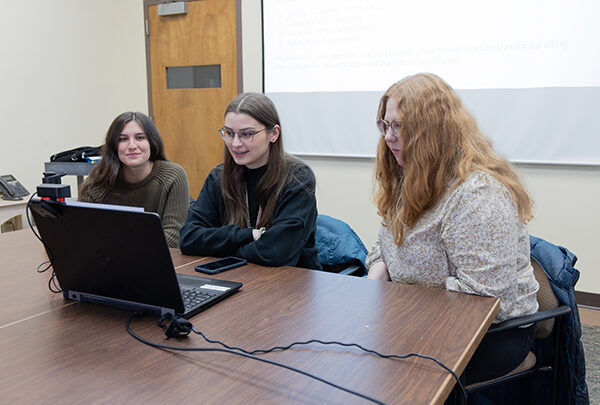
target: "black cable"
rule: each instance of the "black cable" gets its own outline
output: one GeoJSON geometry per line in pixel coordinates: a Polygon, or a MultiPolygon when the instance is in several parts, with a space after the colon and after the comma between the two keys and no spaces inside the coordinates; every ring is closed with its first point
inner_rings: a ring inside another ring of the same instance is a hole
{"type": "Polygon", "coordinates": [[[49,269],[51,267],[50,262],[49,260],[45,260],[37,266],[36,271],[38,273],[43,273],[49,269]],[[45,265],[46,264],[48,264],[49,265],[45,268],[40,270],[41,267],[45,265]]]}
{"type": "Polygon", "coordinates": [[[61,293],[62,291],[61,287],[58,285],[55,273],[53,269],[52,274],[48,282],[48,287],[51,292],[56,293],[61,293]]]}
{"type": "MultiPolygon", "coordinates": [[[[48,286],[51,292],[55,293],[59,293],[62,292],[61,287],[57,284],[56,275],[53,269],[51,276],[49,280],[48,286]]],[[[43,273],[47,271],[51,266],[52,268],[52,264],[50,260],[46,260],[37,266],[36,271],[39,273],[43,273]],[[48,264],[47,268],[41,269],[40,269],[43,265],[48,264]]]]}
{"type": "Polygon", "coordinates": [[[139,313],[133,313],[127,321],[126,328],[128,333],[137,340],[152,347],[169,350],[182,351],[216,352],[222,352],[236,355],[248,358],[286,369],[303,375],[343,391],[380,405],[385,405],[385,403],[360,393],[341,386],[319,377],[309,373],[284,364],[258,357],[238,351],[226,349],[216,348],[181,347],[159,344],[145,339],[135,333],[131,328],[131,322],[139,313]]]}
{"type": "MultiPolygon", "coordinates": [[[[255,359],[261,361],[265,360],[252,356],[255,354],[263,354],[275,351],[283,351],[299,345],[308,345],[312,343],[316,343],[324,345],[338,345],[344,347],[355,347],[366,353],[375,355],[382,358],[386,358],[405,359],[411,357],[416,357],[432,361],[447,371],[454,377],[466,403],[467,397],[466,391],[460,379],[455,373],[436,358],[418,353],[410,353],[405,355],[387,354],[382,354],[374,350],[368,349],[356,343],[346,343],[334,341],[324,341],[316,339],[311,339],[307,341],[294,342],[286,346],[277,346],[267,349],[256,349],[251,351],[238,347],[230,346],[220,341],[210,339],[203,333],[195,329],[189,321],[183,320],[186,325],[180,329],[185,329],[186,333],[178,336],[187,336],[190,330],[199,335],[208,343],[220,345],[226,349],[181,348],[170,346],[166,346],[148,341],[136,335],[130,328],[130,323],[137,314],[133,314],[129,319],[127,325],[127,331],[135,338],[154,347],[159,347],[177,350],[200,351],[217,351],[222,350],[228,353],[232,353],[255,359]]],[[[342,390],[377,403],[381,403],[376,400],[355,392],[336,385],[320,378],[278,363],[276,365],[292,370],[311,377],[342,390]]],[[[156,324],[165,329],[167,327],[161,323],[170,316],[162,316],[156,324]]],[[[174,320],[169,327],[178,321],[174,320]]],[[[167,333],[167,336],[177,336],[167,333]]]]}
{"type": "Polygon", "coordinates": [[[32,200],[35,196],[37,193],[38,192],[34,192],[29,199],[26,206],[26,215],[29,226],[32,231],[37,238],[38,239],[43,243],[44,243],[40,237],[34,229],[34,228],[31,222],[30,215],[29,217],[30,205],[32,200]]]}
{"type": "Polygon", "coordinates": [[[366,353],[372,354],[384,358],[405,359],[411,357],[416,357],[433,361],[452,375],[455,379],[466,401],[467,394],[463,385],[456,373],[437,359],[434,357],[417,353],[410,353],[405,355],[387,354],[382,354],[374,350],[365,348],[359,344],[353,343],[346,343],[334,341],[323,341],[316,339],[312,339],[305,341],[294,342],[286,346],[277,346],[267,349],[257,349],[250,351],[242,348],[230,346],[220,341],[210,339],[203,333],[192,327],[193,332],[203,337],[206,342],[213,344],[218,344],[230,350],[236,350],[249,355],[259,354],[263,354],[275,351],[283,351],[299,345],[308,345],[312,343],[316,343],[324,345],[338,345],[344,347],[355,347],[366,353]]]}
{"type": "MultiPolygon", "coordinates": [[[[53,263],[53,254],[51,250],[42,239],[35,230],[31,221],[29,213],[30,209],[30,205],[32,200],[37,193],[38,192],[34,192],[29,199],[26,206],[26,216],[29,226],[31,230],[38,240],[42,243],[46,250],[48,254],[49,260],[43,262],[37,266],[36,271],[39,273],[44,273],[52,267],[53,263]],[[46,263],[48,264],[46,268],[40,269],[46,263]]],[[[58,285],[56,280],[56,276],[54,270],[52,270],[52,273],[48,283],[48,287],[50,291],[54,293],[59,293],[63,291],[58,285]]]]}

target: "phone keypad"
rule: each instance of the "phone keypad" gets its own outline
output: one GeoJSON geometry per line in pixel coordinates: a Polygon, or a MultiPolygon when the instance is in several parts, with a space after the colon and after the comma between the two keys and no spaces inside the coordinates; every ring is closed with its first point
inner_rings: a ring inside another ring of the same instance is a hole
{"type": "Polygon", "coordinates": [[[16,191],[19,196],[24,196],[29,194],[29,193],[20,182],[16,181],[15,182],[11,182],[10,184],[16,191]]]}

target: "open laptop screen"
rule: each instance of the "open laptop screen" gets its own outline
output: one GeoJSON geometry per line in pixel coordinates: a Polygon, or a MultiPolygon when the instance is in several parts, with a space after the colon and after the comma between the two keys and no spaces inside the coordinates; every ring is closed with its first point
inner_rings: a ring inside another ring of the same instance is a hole
{"type": "Polygon", "coordinates": [[[183,313],[184,309],[178,282],[164,234],[159,216],[154,213],[125,211],[116,206],[96,207],[78,204],[74,206],[43,200],[32,200],[30,207],[41,237],[44,242],[58,280],[65,296],[69,297],[71,291],[172,309],[177,313],[183,313]]]}

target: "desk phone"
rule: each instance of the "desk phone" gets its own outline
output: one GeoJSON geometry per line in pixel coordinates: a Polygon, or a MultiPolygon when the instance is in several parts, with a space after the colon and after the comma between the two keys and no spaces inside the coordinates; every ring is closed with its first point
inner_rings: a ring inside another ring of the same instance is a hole
{"type": "Polygon", "coordinates": [[[2,199],[9,200],[19,199],[24,196],[28,195],[29,193],[15,177],[10,174],[5,175],[0,175],[0,191],[3,195],[2,199]]]}

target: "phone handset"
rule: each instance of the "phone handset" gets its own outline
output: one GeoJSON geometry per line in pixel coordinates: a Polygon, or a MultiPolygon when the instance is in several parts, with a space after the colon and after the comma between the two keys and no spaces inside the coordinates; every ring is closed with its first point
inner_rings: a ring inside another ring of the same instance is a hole
{"type": "Polygon", "coordinates": [[[21,200],[21,197],[28,195],[29,193],[16,179],[13,175],[10,174],[6,175],[0,175],[0,190],[3,195],[2,199],[9,200],[21,200]]]}

